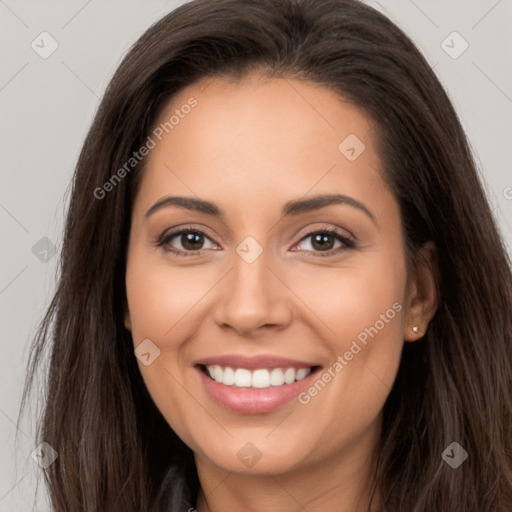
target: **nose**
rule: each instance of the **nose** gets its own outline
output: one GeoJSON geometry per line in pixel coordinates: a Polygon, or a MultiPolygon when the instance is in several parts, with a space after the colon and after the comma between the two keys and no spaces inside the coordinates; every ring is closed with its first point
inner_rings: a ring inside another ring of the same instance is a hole
{"type": "Polygon", "coordinates": [[[272,267],[265,251],[252,263],[248,263],[235,253],[233,267],[224,279],[220,287],[214,315],[215,322],[224,330],[234,330],[239,336],[250,337],[258,336],[259,332],[265,332],[269,329],[284,329],[292,320],[292,293],[283,281],[287,281],[272,267]]]}

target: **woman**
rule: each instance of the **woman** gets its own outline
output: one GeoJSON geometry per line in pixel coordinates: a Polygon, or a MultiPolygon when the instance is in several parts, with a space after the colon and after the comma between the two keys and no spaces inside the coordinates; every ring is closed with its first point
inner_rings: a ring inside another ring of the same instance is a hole
{"type": "Polygon", "coordinates": [[[512,418],[511,269],[456,113],[428,64],[404,33],[377,11],[355,0],[194,1],[177,8],[149,29],[132,48],[109,85],[81,152],[74,178],[57,292],[41,327],[31,359],[27,390],[48,346],[51,351],[41,436],[59,455],[45,472],[54,511],[174,510],[221,511],[473,511],[504,512],[512,509],[512,418]]]}

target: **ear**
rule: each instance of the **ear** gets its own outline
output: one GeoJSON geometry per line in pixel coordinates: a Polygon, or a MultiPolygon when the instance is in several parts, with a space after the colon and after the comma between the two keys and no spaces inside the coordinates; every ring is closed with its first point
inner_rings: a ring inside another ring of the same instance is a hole
{"type": "Polygon", "coordinates": [[[124,321],[125,328],[129,331],[131,331],[132,327],[131,322],[131,318],[129,310],[126,307],[124,321]]]}
{"type": "Polygon", "coordinates": [[[131,321],[131,317],[126,296],[125,294],[124,303],[124,313],[125,311],[124,318],[124,324],[125,328],[129,331],[131,331],[132,327],[131,321]]]}
{"type": "Polygon", "coordinates": [[[438,271],[437,254],[435,244],[430,240],[420,249],[415,260],[414,267],[408,279],[406,298],[404,337],[405,341],[415,341],[423,337],[437,309],[439,301],[438,282],[438,271]]]}

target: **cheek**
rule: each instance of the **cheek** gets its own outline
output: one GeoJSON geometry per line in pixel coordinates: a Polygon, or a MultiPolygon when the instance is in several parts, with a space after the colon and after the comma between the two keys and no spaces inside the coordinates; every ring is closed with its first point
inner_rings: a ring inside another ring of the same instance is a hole
{"type": "MultiPolygon", "coordinates": [[[[176,338],[175,333],[194,316],[195,308],[211,285],[207,285],[211,279],[202,271],[198,268],[186,269],[173,268],[161,262],[153,263],[150,258],[135,255],[127,270],[126,285],[133,337],[136,344],[140,337],[158,340],[166,345],[172,344],[172,340],[176,338]]],[[[159,347],[165,350],[165,346],[159,347]]]]}
{"type": "Polygon", "coordinates": [[[401,254],[383,253],[360,258],[355,265],[345,264],[337,269],[333,267],[325,268],[319,267],[308,272],[289,272],[287,278],[293,285],[294,292],[315,315],[318,325],[323,325],[325,333],[334,356],[341,354],[350,349],[350,342],[358,338],[363,344],[366,338],[371,339],[377,335],[382,338],[397,339],[401,342],[402,303],[406,280],[406,271],[401,254]],[[369,329],[375,336],[367,333],[369,329]],[[378,333],[374,332],[375,323],[378,333]]]}
{"type": "Polygon", "coordinates": [[[197,414],[198,405],[187,390],[190,367],[190,348],[188,342],[201,327],[208,298],[207,293],[218,280],[217,273],[200,267],[182,267],[172,266],[137,247],[133,247],[126,273],[126,285],[133,342],[135,348],[144,340],[149,339],[155,344],[159,351],[158,357],[149,366],[139,363],[139,367],[146,386],[155,403],[170,424],[186,442],[193,444],[182,420],[191,416],[191,412],[197,414]]]}
{"type": "MultiPolygon", "coordinates": [[[[329,430],[343,427],[347,436],[362,430],[370,424],[379,413],[390,391],[398,369],[403,343],[403,296],[406,279],[405,265],[401,256],[382,253],[378,259],[374,253],[371,265],[362,264],[357,267],[344,267],[335,272],[332,268],[322,277],[318,274],[315,280],[303,278],[296,281],[295,293],[306,299],[307,305],[317,316],[317,324],[325,334],[323,341],[329,349],[331,359],[327,367],[323,369],[313,384],[300,399],[304,407],[304,422],[308,417],[329,416],[325,423],[329,430]],[[326,405],[333,406],[326,411],[326,405]]],[[[333,440],[340,437],[339,430],[333,440]]]]}
{"type": "Polygon", "coordinates": [[[196,273],[179,271],[161,263],[152,263],[150,258],[134,249],[126,275],[126,284],[131,324],[131,329],[134,347],[138,346],[143,340],[150,339],[160,351],[158,357],[149,365],[142,364],[139,359],[139,368],[146,387],[154,402],[169,424],[189,446],[195,446],[194,438],[190,436],[190,428],[185,419],[191,416],[191,410],[196,412],[197,406],[184,386],[181,372],[185,369],[180,362],[183,352],[184,342],[197,325],[197,319],[194,319],[194,307],[204,294],[196,273]]]}

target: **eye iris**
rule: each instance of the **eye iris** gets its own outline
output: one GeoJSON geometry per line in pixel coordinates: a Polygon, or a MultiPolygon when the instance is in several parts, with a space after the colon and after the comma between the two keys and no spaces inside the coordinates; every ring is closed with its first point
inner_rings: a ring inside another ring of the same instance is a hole
{"type": "Polygon", "coordinates": [[[191,232],[181,234],[181,241],[182,245],[185,249],[196,250],[201,248],[193,245],[195,244],[201,246],[203,242],[203,236],[199,233],[191,232]]]}
{"type": "Polygon", "coordinates": [[[313,236],[313,241],[312,246],[316,249],[324,250],[328,250],[332,248],[333,246],[333,239],[332,235],[319,233],[313,236]],[[329,241],[330,238],[330,243],[329,241]]]}

